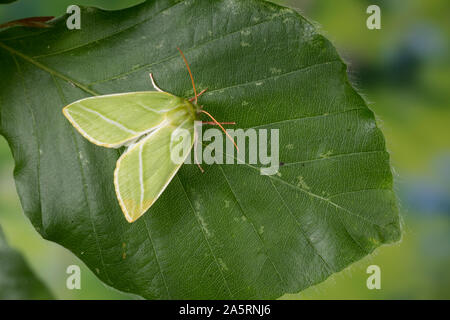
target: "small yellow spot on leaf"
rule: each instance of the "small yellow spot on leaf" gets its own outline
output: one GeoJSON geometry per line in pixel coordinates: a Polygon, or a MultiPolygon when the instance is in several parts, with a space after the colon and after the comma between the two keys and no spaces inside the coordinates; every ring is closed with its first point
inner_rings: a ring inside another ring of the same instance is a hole
{"type": "Polygon", "coordinates": [[[228,271],[229,270],[227,266],[221,258],[218,258],[218,261],[221,267],[224,271],[228,271]]]}
{"type": "Polygon", "coordinates": [[[299,176],[297,177],[298,183],[297,181],[297,186],[303,189],[309,190],[310,188],[306,183],[304,180],[305,179],[301,176],[299,176]]]}
{"type": "Polygon", "coordinates": [[[278,68],[272,67],[271,69],[270,67],[270,72],[273,74],[279,74],[283,71],[282,70],[278,68]]]}
{"type": "Polygon", "coordinates": [[[259,234],[263,234],[264,230],[264,226],[260,226],[259,231],[258,229],[259,234]]]}
{"type": "Polygon", "coordinates": [[[318,156],[321,158],[328,158],[333,154],[332,150],[327,151],[326,153],[322,153],[318,156]]]}

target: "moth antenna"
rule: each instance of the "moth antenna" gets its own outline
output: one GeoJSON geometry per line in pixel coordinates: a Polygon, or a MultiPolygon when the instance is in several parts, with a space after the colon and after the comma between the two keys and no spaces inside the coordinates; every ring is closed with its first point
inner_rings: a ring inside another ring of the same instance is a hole
{"type": "Polygon", "coordinates": [[[177,47],[177,48],[181,55],[184,61],[189,73],[191,80],[194,92],[194,96],[195,104],[197,104],[197,99],[198,97],[195,85],[193,76],[190,69],[189,65],[186,58],[185,57],[183,53],[179,47],[177,47]]]}
{"type": "Polygon", "coordinates": [[[156,90],[160,92],[165,92],[157,86],[153,77],[153,74],[151,73],[149,73],[150,78],[153,86],[156,90]]]}
{"type": "Polygon", "coordinates": [[[206,111],[204,110],[200,110],[200,112],[204,113],[210,117],[214,122],[214,123],[218,125],[227,136],[233,143],[237,151],[239,151],[237,145],[233,139],[223,127],[213,116],[206,111]]]}

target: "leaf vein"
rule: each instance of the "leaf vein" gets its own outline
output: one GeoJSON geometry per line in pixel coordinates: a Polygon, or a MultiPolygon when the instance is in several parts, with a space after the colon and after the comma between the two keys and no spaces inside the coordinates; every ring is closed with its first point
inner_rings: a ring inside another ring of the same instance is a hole
{"type": "MultiPolygon", "coordinates": [[[[135,73],[139,71],[159,64],[179,57],[179,53],[177,51],[175,54],[165,57],[154,62],[142,65],[132,70],[118,74],[114,75],[109,78],[95,81],[88,84],[89,87],[95,84],[103,83],[115,80],[128,75],[135,73]]],[[[242,31],[246,29],[250,29],[255,27],[273,21],[270,19],[268,20],[264,20],[259,22],[252,25],[246,26],[234,31],[219,36],[197,44],[193,46],[183,50],[185,54],[186,54],[204,46],[216,41],[221,40],[229,36],[233,35],[242,31]]]]}
{"type": "Polygon", "coordinates": [[[316,63],[309,65],[284,73],[282,73],[259,79],[253,80],[250,81],[229,86],[215,89],[207,91],[204,95],[208,96],[213,94],[216,92],[235,88],[252,84],[263,81],[274,79],[276,79],[293,74],[298,72],[302,72],[310,69],[316,67],[328,64],[337,63],[342,63],[342,61],[338,59],[334,59],[336,60],[332,60],[316,63]]]}
{"type": "Polygon", "coordinates": [[[95,91],[88,88],[88,87],[81,83],[59,72],[52,69],[24,54],[8,46],[1,42],[0,43],[0,47],[15,55],[16,55],[27,61],[31,63],[37,67],[55,76],[64,80],[69,83],[74,85],[78,87],[87,93],[88,93],[94,96],[99,95],[99,93],[95,92],[95,91]]]}
{"type": "Polygon", "coordinates": [[[268,126],[281,124],[286,123],[303,120],[312,119],[323,117],[334,116],[336,115],[348,113],[361,110],[363,110],[366,108],[355,108],[351,109],[328,113],[329,112],[315,115],[301,117],[297,118],[287,119],[269,123],[263,124],[258,125],[250,127],[249,128],[253,129],[268,126]]]}
{"type": "Polygon", "coordinates": [[[316,246],[312,243],[312,240],[308,237],[306,233],[303,229],[301,225],[289,207],[286,203],[284,199],[274,184],[271,180],[269,180],[274,189],[291,216],[294,220],[300,231],[310,246],[315,252],[316,254],[321,260],[330,273],[332,273],[334,269],[329,264],[325,259],[320,253],[316,246]]]}
{"type": "Polygon", "coordinates": [[[176,175],[184,193],[192,210],[194,216],[199,226],[204,238],[216,264],[218,270],[221,276],[229,294],[232,299],[233,295],[231,291],[224,275],[219,265],[219,263],[215,254],[214,253],[205,233],[201,224],[195,212],[195,210],[192,203],[182,182],[180,176],[176,175]]]}
{"type": "Polygon", "coordinates": [[[167,283],[166,278],[162,270],[162,266],[161,266],[157,252],[153,241],[151,235],[146,219],[144,217],[144,222],[146,229],[148,237],[150,241],[151,246],[152,246],[156,261],[162,278],[167,292],[168,298],[171,299],[171,295],[169,291],[169,288],[167,283]]]}
{"type": "Polygon", "coordinates": [[[357,155],[376,154],[379,153],[386,153],[386,151],[384,150],[374,150],[370,151],[365,151],[346,153],[336,154],[325,157],[311,159],[287,163],[284,163],[283,166],[292,166],[300,164],[311,163],[315,162],[322,161],[332,160],[336,158],[342,158],[349,157],[357,155]]]}
{"type": "Polygon", "coordinates": [[[249,218],[245,213],[230,183],[222,167],[222,166],[219,165],[220,170],[224,177],[228,187],[237,203],[238,207],[242,214],[246,219],[247,222],[251,225],[254,232],[257,236],[260,242],[265,249],[267,258],[272,265],[274,269],[281,281],[282,282],[286,284],[286,282],[277,268],[275,264],[271,258],[268,252],[267,246],[259,233],[256,229],[253,222],[249,218]]]}
{"type": "Polygon", "coordinates": [[[97,42],[105,40],[131,29],[139,25],[147,22],[151,20],[162,13],[169,10],[170,9],[181,3],[183,3],[183,1],[178,1],[172,5],[160,11],[154,15],[136,23],[116,32],[110,34],[102,38],[95,40],[90,41],[78,46],[72,47],[46,54],[33,56],[34,59],[39,58],[51,56],[59,54],[68,52],[85,47],[97,42]]]}

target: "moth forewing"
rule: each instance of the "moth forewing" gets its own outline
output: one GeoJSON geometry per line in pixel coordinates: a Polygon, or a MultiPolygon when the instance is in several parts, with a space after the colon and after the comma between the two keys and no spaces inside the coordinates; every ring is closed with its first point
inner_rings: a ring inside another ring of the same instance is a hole
{"type": "Polygon", "coordinates": [[[159,127],[165,119],[167,113],[179,107],[183,99],[177,97],[165,92],[158,92],[149,91],[145,92],[135,92],[119,94],[106,95],[82,99],[70,104],[63,109],[63,114],[78,131],[87,139],[94,144],[110,148],[118,148],[136,141],[141,137],[149,133],[159,127]]]}

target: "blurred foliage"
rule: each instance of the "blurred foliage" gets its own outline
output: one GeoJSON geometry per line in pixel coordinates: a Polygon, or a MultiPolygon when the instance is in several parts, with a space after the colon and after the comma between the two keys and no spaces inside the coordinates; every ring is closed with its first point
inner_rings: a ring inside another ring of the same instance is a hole
{"type": "MultiPolygon", "coordinates": [[[[396,175],[396,187],[400,200],[405,227],[404,237],[398,245],[378,248],[374,255],[356,263],[346,270],[333,276],[326,281],[299,294],[285,295],[286,299],[450,299],[450,177],[450,106],[450,61],[449,56],[450,22],[448,15],[450,4],[449,0],[386,0],[280,0],[275,2],[294,8],[310,19],[319,23],[322,31],[335,45],[349,63],[349,72],[354,83],[371,103],[387,141],[396,175]],[[378,4],[382,10],[381,30],[367,30],[366,25],[366,7],[371,4],[378,4]],[[366,285],[366,267],[372,264],[380,266],[382,274],[381,290],[367,290],[366,285]]],[[[22,213],[12,177],[13,161],[5,141],[0,137],[0,220],[9,243],[22,251],[34,270],[60,299],[118,299],[131,297],[106,287],[71,253],[57,245],[41,239],[22,213]],[[82,289],[70,291],[65,288],[66,269],[71,263],[82,266],[82,289]]],[[[130,1],[96,0],[88,1],[20,0],[0,7],[0,23],[31,16],[61,15],[70,4],[94,5],[110,9],[119,9],[141,2],[140,0],[130,1]]]]}
{"type": "Polygon", "coordinates": [[[53,299],[52,295],[46,287],[34,274],[30,269],[27,263],[19,252],[9,247],[4,238],[3,232],[0,226],[0,300],[35,299],[53,299]]]}
{"type": "Polygon", "coordinates": [[[450,98],[450,64],[449,55],[450,21],[448,17],[450,2],[446,0],[423,1],[415,0],[370,1],[352,0],[335,1],[331,0],[293,0],[282,3],[297,9],[313,20],[319,22],[323,31],[334,43],[349,63],[349,71],[353,81],[364,95],[379,118],[379,124],[385,135],[396,175],[396,185],[405,226],[404,237],[398,245],[379,248],[373,256],[355,264],[345,271],[332,277],[326,281],[297,295],[288,295],[287,298],[380,299],[450,299],[450,276],[447,271],[450,267],[450,163],[450,110],[448,102],[450,98]],[[372,264],[380,266],[382,273],[382,290],[371,290],[366,289],[366,267],[372,264]],[[369,4],[378,4],[381,9],[381,30],[370,30],[365,27],[367,16],[366,9],[369,4]]]}

